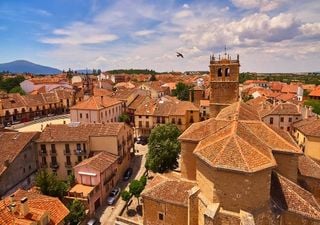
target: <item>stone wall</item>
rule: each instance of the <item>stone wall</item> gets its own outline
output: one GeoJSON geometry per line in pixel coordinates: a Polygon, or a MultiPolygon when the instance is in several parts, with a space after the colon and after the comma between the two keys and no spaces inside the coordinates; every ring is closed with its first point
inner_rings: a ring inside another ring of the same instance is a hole
{"type": "Polygon", "coordinates": [[[285,154],[277,152],[273,152],[273,155],[277,163],[277,166],[275,170],[287,178],[296,183],[297,182],[298,168],[298,155],[294,154],[285,154]]]}
{"type": "Polygon", "coordinates": [[[184,178],[191,180],[195,180],[196,178],[196,157],[193,153],[194,150],[198,143],[196,142],[181,141],[181,156],[180,154],[181,160],[180,166],[181,170],[181,177],[184,178]]]}

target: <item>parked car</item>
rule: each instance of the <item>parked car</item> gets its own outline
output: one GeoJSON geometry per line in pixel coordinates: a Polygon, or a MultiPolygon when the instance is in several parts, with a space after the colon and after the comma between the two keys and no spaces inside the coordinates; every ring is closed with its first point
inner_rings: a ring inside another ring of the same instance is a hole
{"type": "Polygon", "coordinates": [[[133,172],[133,169],[132,168],[128,168],[125,172],[123,178],[124,182],[125,181],[129,180],[133,172]]]}
{"type": "Polygon", "coordinates": [[[96,225],[100,224],[99,220],[96,218],[91,218],[87,223],[87,225],[96,225]]]}
{"type": "Polygon", "coordinates": [[[145,145],[148,144],[148,137],[143,136],[139,136],[137,139],[137,144],[145,145]]]}
{"type": "Polygon", "coordinates": [[[110,205],[114,204],[118,197],[119,197],[121,189],[119,188],[114,188],[109,194],[107,200],[107,204],[110,205]]]}

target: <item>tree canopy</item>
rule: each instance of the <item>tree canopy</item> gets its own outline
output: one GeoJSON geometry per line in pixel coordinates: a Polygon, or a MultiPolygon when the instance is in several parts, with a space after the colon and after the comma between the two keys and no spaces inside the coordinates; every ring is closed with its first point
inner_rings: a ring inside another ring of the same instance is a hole
{"type": "Polygon", "coordinates": [[[173,92],[174,97],[175,95],[180,100],[188,101],[189,99],[189,90],[191,87],[181,82],[179,82],[176,84],[176,88],[173,92]]]}
{"type": "Polygon", "coordinates": [[[13,88],[8,92],[13,93],[18,93],[22,95],[25,95],[26,94],[24,90],[19,86],[17,86],[13,88]]]}
{"type": "Polygon", "coordinates": [[[119,120],[118,118],[119,122],[131,123],[130,122],[130,118],[128,114],[127,113],[123,113],[119,116],[119,120]]]}
{"type": "Polygon", "coordinates": [[[26,79],[22,76],[17,76],[15,77],[11,77],[4,79],[0,79],[0,89],[6,91],[6,92],[17,93],[15,91],[20,90],[17,88],[20,88],[20,83],[26,79]],[[13,89],[13,92],[10,91],[12,91],[13,89]]]}
{"type": "Polygon", "coordinates": [[[149,142],[148,146],[149,150],[147,154],[146,167],[154,172],[158,172],[162,173],[168,170],[175,169],[178,165],[178,159],[180,152],[180,144],[178,138],[181,132],[175,125],[171,124],[164,124],[157,127],[153,129],[149,138],[149,142]]]}
{"type": "Polygon", "coordinates": [[[35,177],[36,186],[40,187],[42,194],[48,195],[50,196],[62,198],[66,192],[68,188],[68,185],[64,182],[57,179],[56,175],[52,173],[48,173],[48,172],[44,170],[40,170],[37,174],[36,179],[35,177]]]}
{"type": "Polygon", "coordinates": [[[76,225],[80,222],[83,221],[86,215],[85,212],[85,208],[84,204],[80,201],[76,199],[74,199],[68,206],[68,208],[70,212],[66,218],[67,225],[68,223],[71,225],[76,225]]]}
{"type": "Polygon", "coordinates": [[[317,114],[320,115],[320,100],[306,100],[304,103],[305,105],[310,106],[312,107],[312,111],[317,114]]]}

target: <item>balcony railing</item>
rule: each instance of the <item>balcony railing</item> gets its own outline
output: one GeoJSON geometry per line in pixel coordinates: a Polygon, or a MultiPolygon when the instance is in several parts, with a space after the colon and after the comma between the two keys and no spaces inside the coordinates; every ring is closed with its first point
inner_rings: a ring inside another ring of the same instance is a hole
{"type": "Polygon", "coordinates": [[[56,151],[52,152],[54,151],[50,151],[50,155],[53,156],[57,156],[57,152],[56,151]]]}
{"type": "Polygon", "coordinates": [[[71,151],[69,150],[68,152],[65,148],[64,151],[64,155],[71,155],[71,151]]]}
{"type": "Polygon", "coordinates": [[[43,168],[48,168],[48,164],[46,163],[40,163],[40,167],[43,168]]]}
{"type": "Polygon", "coordinates": [[[52,163],[51,161],[50,166],[50,167],[54,169],[58,169],[59,168],[59,164],[56,162],[57,163],[52,163]]]}
{"type": "Polygon", "coordinates": [[[75,151],[74,149],[74,154],[79,155],[86,155],[86,151],[85,151],[82,149],[76,149],[75,151]]]}
{"type": "Polygon", "coordinates": [[[70,162],[65,162],[65,167],[68,168],[72,168],[72,163],[70,162]]]}
{"type": "Polygon", "coordinates": [[[41,151],[40,149],[39,155],[42,156],[47,156],[47,152],[45,151],[41,151]]]}

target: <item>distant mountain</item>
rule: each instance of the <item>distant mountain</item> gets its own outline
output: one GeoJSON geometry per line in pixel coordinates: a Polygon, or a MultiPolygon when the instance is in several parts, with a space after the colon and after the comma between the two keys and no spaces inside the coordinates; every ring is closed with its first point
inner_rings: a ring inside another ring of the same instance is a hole
{"type": "Polygon", "coordinates": [[[40,65],[24,60],[17,60],[12,62],[0,64],[0,71],[8,71],[12,73],[23,73],[42,74],[57,74],[62,72],[58,69],[50,67],[40,65]]]}
{"type": "Polygon", "coordinates": [[[93,70],[89,69],[80,69],[76,70],[78,72],[76,73],[85,74],[92,74],[93,70]]]}

